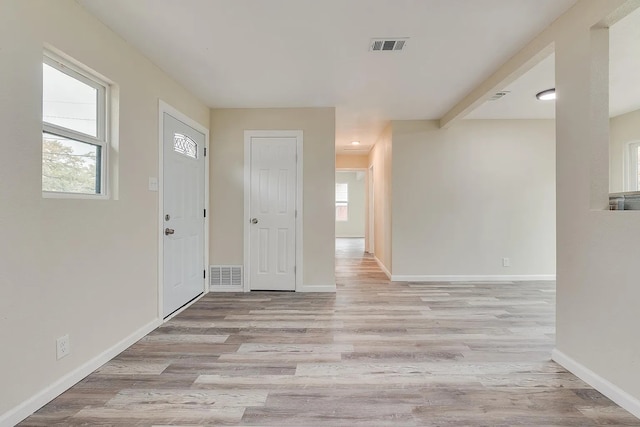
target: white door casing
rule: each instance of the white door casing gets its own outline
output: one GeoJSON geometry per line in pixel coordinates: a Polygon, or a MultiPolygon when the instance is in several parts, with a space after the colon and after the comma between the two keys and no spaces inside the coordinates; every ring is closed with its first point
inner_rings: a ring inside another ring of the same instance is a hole
{"type": "Polygon", "coordinates": [[[368,252],[373,255],[375,252],[375,225],[374,214],[375,210],[374,199],[374,167],[370,166],[368,173],[369,207],[368,224],[369,231],[368,240],[369,245],[368,252]]]}
{"type": "Polygon", "coordinates": [[[162,246],[162,317],[168,316],[201,294],[205,291],[205,210],[206,164],[205,159],[206,135],[165,111],[162,115],[163,160],[162,169],[162,246]]]}
{"type": "Polygon", "coordinates": [[[270,290],[295,291],[300,278],[301,238],[300,222],[301,212],[301,180],[300,155],[302,139],[301,131],[281,131],[247,131],[245,141],[245,163],[248,169],[244,179],[248,180],[245,186],[245,290],[270,290]]]}

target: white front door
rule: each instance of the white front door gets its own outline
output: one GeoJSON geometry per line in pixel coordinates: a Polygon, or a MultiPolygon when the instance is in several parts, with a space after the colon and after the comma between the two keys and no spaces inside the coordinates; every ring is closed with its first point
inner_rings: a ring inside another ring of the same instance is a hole
{"type": "Polygon", "coordinates": [[[164,223],[163,234],[163,315],[166,317],[202,293],[204,289],[204,237],[205,163],[205,136],[199,132],[165,112],[163,116],[163,167],[164,171],[163,188],[163,218],[164,223]]]}
{"type": "Polygon", "coordinates": [[[250,143],[251,156],[250,171],[249,280],[251,290],[277,290],[294,291],[296,283],[296,205],[297,183],[297,139],[293,137],[252,137],[250,143]]]}

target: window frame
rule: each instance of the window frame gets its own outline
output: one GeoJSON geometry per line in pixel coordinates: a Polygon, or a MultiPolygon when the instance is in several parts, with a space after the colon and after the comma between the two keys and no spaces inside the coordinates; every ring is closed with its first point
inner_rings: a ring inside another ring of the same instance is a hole
{"type": "Polygon", "coordinates": [[[638,140],[626,142],[624,155],[625,161],[625,169],[624,167],[625,174],[624,181],[625,191],[640,191],[640,185],[638,176],[639,168],[638,161],[639,159],[640,141],[638,140]]]}
{"type": "Polygon", "coordinates": [[[46,122],[42,113],[42,135],[46,133],[75,141],[100,147],[100,158],[96,159],[97,177],[100,191],[94,194],[50,191],[41,190],[43,198],[105,199],[109,199],[108,172],[108,160],[110,147],[109,138],[109,132],[110,84],[99,76],[48,50],[44,50],[42,63],[47,65],[97,90],[96,107],[96,137],[58,125],[46,122]]]}

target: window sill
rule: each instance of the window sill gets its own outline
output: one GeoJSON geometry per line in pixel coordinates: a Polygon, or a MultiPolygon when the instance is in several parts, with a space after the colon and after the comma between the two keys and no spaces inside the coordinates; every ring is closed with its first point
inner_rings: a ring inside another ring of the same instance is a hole
{"type": "Polygon", "coordinates": [[[90,194],[72,193],[56,192],[52,192],[42,191],[42,198],[51,199],[74,199],[97,200],[109,200],[109,195],[97,194],[94,195],[90,194]]]}

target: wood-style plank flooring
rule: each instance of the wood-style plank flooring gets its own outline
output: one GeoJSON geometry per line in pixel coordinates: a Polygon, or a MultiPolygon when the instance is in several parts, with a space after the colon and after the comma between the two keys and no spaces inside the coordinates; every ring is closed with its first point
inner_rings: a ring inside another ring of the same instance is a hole
{"type": "Polygon", "coordinates": [[[603,426],[640,426],[640,421],[550,360],[550,353],[554,345],[555,284],[547,282],[490,283],[390,283],[369,255],[363,255],[361,239],[344,239],[336,244],[338,294],[306,294],[263,292],[244,294],[210,294],[112,360],[23,422],[22,426],[168,426],[258,425],[267,426],[603,426]]]}

